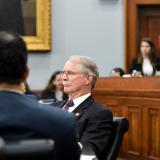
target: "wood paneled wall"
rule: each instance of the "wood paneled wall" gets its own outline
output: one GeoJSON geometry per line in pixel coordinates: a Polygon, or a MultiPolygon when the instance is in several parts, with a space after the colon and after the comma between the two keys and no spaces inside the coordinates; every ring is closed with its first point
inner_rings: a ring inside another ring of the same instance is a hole
{"type": "Polygon", "coordinates": [[[122,149],[123,156],[128,157],[132,159],[160,159],[160,78],[156,77],[141,77],[134,78],[99,78],[97,82],[96,88],[92,91],[95,98],[98,102],[111,109],[115,117],[116,116],[124,116],[128,118],[130,125],[128,133],[125,135],[123,144],[122,149]]]}

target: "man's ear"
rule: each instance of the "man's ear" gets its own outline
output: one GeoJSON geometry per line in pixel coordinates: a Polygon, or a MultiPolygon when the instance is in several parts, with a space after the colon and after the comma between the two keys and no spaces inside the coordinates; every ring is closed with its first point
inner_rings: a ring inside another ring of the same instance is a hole
{"type": "Polygon", "coordinates": [[[22,81],[25,82],[26,82],[29,75],[29,68],[27,64],[26,66],[22,77],[22,81]]]}
{"type": "Polygon", "coordinates": [[[92,79],[93,81],[93,76],[92,75],[88,75],[87,77],[86,75],[86,85],[91,84],[92,79]]]}

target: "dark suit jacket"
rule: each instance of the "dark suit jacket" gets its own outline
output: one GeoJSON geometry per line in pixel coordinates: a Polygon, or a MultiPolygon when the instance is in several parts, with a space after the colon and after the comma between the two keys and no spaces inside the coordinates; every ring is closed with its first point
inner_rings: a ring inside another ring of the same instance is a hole
{"type": "Polygon", "coordinates": [[[37,138],[49,138],[54,139],[55,143],[56,153],[58,160],[78,160],[80,154],[79,147],[77,144],[75,136],[75,121],[72,114],[66,113],[57,108],[54,108],[47,105],[40,104],[34,99],[28,96],[13,92],[4,91],[0,91],[0,135],[7,141],[12,141],[24,139],[37,138]]]}
{"type": "MultiPolygon", "coordinates": [[[[55,99],[53,100],[57,101],[56,96],[54,91],[50,91],[44,90],[41,95],[39,99],[55,99]]],[[[63,95],[62,99],[64,100],[68,98],[67,94],[63,93],[63,95]]]]}
{"type": "MultiPolygon", "coordinates": [[[[129,73],[131,74],[133,70],[140,71],[141,71],[141,72],[143,76],[142,65],[143,64],[138,64],[137,61],[136,57],[134,60],[133,58],[131,65],[129,69],[129,73]]],[[[153,66],[153,70],[154,70],[153,74],[156,72],[154,71],[160,70],[160,58],[158,57],[157,57],[152,65],[153,66]]]]}
{"type": "MultiPolygon", "coordinates": [[[[111,129],[113,120],[113,117],[111,111],[105,108],[101,105],[95,102],[92,96],[90,96],[77,107],[73,112],[75,115],[77,122],[77,135],[78,139],[82,144],[84,148],[91,148],[99,159],[99,160],[103,160],[103,156],[102,153],[104,150],[107,144],[109,137],[111,133],[111,129]]],[[[63,107],[66,102],[67,101],[60,101],[62,102],[58,102],[54,103],[54,106],[63,107]]]]}

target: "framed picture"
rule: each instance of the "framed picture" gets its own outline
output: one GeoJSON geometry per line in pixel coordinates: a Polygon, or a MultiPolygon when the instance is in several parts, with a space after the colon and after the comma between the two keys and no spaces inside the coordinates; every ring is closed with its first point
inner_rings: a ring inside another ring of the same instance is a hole
{"type": "MultiPolygon", "coordinates": [[[[33,16],[34,14],[32,14],[32,18],[30,19],[32,19],[30,24],[34,24],[35,21],[35,29],[33,29],[32,33],[33,34],[35,33],[35,35],[29,35],[24,36],[24,40],[26,41],[28,49],[31,51],[47,51],[51,50],[51,0],[24,0],[24,7],[26,2],[26,17],[27,17],[27,9],[28,11],[30,7],[28,3],[28,10],[27,7],[27,1],[34,1],[31,3],[35,3],[35,14],[37,16],[33,16]]],[[[24,17],[25,15],[25,6],[24,8],[24,17]]],[[[27,29],[27,24],[26,25],[26,31],[27,29]]],[[[26,22],[27,22],[27,18],[26,18],[26,22]]],[[[31,27],[33,28],[33,26],[31,27]]],[[[25,17],[24,18],[25,20],[25,17]]],[[[28,24],[29,26],[29,23],[28,24]]]]}
{"type": "Polygon", "coordinates": [[[17,32],[21,35],[22,35],[24,39],[27,44],[27,47],[29,51],[49,51],[51,48],[51,0],[0,0],[0,17],[1,21],[0,26],[0,30],[5,30],[17,32]]]}

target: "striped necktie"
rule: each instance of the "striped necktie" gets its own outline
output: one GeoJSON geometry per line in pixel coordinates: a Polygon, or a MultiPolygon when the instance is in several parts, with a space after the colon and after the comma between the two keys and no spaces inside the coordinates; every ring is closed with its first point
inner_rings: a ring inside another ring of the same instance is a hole
{"type": "Polygon", "coordinates": [[[73,107],[74,105],[74,104],[73,100],[68,100],[66,104],[64,105],[63,110],[67,110],[68,111],[70,107],[73,107]]]}

